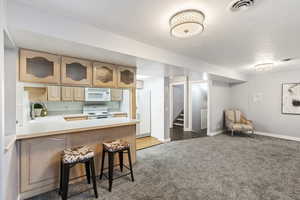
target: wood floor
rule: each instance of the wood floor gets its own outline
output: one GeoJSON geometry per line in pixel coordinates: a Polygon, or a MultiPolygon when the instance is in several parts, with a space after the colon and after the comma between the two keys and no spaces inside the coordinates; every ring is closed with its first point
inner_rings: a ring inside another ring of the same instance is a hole
{"type": "Polygon", "coordinates": [[[175,127],[174,125],[174,127],[170,129],[170,137],[171,141],[183,140],[188,139],[202,137],[206,137],[207,135],[207,130],[205,129],[198,133],[189,131],[184,131],[182,127],[175,127]]]}
{"type": "Polygon", "coordinates": [[[140,150],[143,149],[157,145],[161,144],[162,142],[160,141],[156,138],[149,136],[148,137],[138,138],[136,140],[136,150],[140,150]]]}

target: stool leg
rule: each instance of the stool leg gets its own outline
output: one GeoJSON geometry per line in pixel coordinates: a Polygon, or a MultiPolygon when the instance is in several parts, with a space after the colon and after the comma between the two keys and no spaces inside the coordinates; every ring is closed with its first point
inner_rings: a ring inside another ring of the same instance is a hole
{"type": "Polygon", "coordinates": [[[117,154],[119,154],[119,159],[120,171],[123,172],[123,152],[121,151],[117,154]]]}
{"type": "Polygon", "coordinates": [[[59,195],[63,194],[62,193],[63,178],[64,177],[63,172],[63,168],[64,170],[63,166],[63,162],[61,160],[60,167],[60,182],[59,191],[59,195]]]}
{"type": "Polygon", "coordinates": [[[101,179],[102,179],[104,167],[105,155],[105,151],[103,147],[102,158],[101,167],[100,178],[101,179]]]}
{"type": "Polygon", "coordinates": [[[108,155],[109,159],[109,192],[111,192],[112,188],[113,178],[114,162],[114,153],[112,152],[108,152],[109,156],[108,155]]]}
{"type": "Polygon", "coordinates": [[[130,169],[130,171],[132,182],[134,182],[133,170],[132,166],[131,155],[130,148],[128,148],[128,158],[130,169]]]}
{"type": "Polygon", "coordinates": [[[63,183],[62,196],[62,200],[67,200],[68,195],[68,191],[69,177],[70,168],[69,164],[63,164],[63,183]]]}
{"type": "Polygon", "coordinates": [[[90,159],[89,164],[90,162],[90,167],[89,171],[90,170],[92,174],[93,187],[96,199],[97,197],[98,199],[98,194],[97,190],[96,179],[95,172],[94,159],[92,159],[94,158],[90,159]]]}
{"type": "Polygon", "coordinates": [[[85,162],[86,175],[88,184],[90,184],[90,161],[89,161],[85,162]]]}

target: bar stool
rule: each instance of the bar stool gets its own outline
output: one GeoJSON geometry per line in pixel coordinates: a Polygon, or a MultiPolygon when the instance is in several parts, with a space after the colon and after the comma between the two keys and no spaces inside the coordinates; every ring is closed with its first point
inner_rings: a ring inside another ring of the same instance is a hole
{"type": "Polygon", "coordinates": [[[108,153],[108,157],[109,163],[108,162],[109,172],[109,177],[108,175],[109,183],[109,190],[111,193],[113,180],[116,179],[120,178],[124,176],[131,175],[131,179],[134,183],[134,179],[132,165],[130,149],[130,147],[129,143],[119,140],[118,140],[111,142],[107,143],[103,143],[103,148],[102,159],[101,168],[100,179],[102,179],[104,167],[105,154],[106,152],[108,153]],[[115,152],[119,154],[119,161],[120,171],[123,172],[123,167],[124,167],[130,170],[130,173],[125,174],[115,178],[113,177],[114,163],[114,156],[115,152]],[[123,163],[123,153],[127,153],[128,155],[129,168],[125,165],[123,163]]]}
{"type": "Polygon", "coordinates": [[[67,200],[68,196],[68,189],[69,179],[70,169],[76,165],[80,163],[85,164],[86,174],[88,184],[90,184],[90,175],[92,175],[93,189],[94,189],[95,197],[98,198],[98,194],[97,190],[95,173],[94,160],[94,152],[86,146],[79,146],[81,147],[71,148],[65,149],[63,152],[60,170],[61,170],[60,177],[60,185],[59,194],[61,195],[62,199],[63,200],[67,200]]]}

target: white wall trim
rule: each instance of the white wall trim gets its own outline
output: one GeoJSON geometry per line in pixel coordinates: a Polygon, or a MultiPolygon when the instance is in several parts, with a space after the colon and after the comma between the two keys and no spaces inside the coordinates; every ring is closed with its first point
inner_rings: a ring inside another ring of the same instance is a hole
{"type": "Polygon", "coordinates": [[[208,136],[215,136],[223,133],[224,131],[225,130],[221,130],[219,131],[207,133],[208,136]]]}
{"type": "Polygon", "coordinates": [[[157,139],[163,143],[166,143],[171,142],[171,139],[169,138],[165,139],[157,139]]]}
{"type": "Polygon", "coordinates": [[[300,143],[300,137],[295,137],[283,135],[271,133],[268,133],[255,131],[255,134],[265,136],[277,138],[282,139],[290,140],[295,141],[299,141],[300,143]]]}

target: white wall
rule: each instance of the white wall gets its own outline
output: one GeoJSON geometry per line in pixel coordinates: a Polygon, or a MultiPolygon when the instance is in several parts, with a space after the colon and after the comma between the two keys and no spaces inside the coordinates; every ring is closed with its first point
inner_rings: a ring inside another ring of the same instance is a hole
{"type": "Polygon", "coordinates": [[[168,120],[169,116],[168,111],[168,107],[166,109],[165,106],[170,106],[166,103],[170,100],[164,98],[168,98],[168,84],[167,79],[166,81],[164,77],[152,77],[150,78],[145,80],[144,83],[144,87],[145,89],[149,89],[151,92],[151,136],[158,138],[158,139],[163,141],[167,139],[169,139],[168,136],[168,128],[166,128],[169,124],[167,120],[168,120]]]}
{"type": "Polygon", "coordinates": [[[215,133],[223,130],[223,113],[225,109],[227,109],[231,108],[231,91],[230,86],[228,83],[216,81],[210,81],[209,88],[209,108],[210,112],[209,113],[209,128],[208,135],[214,135],[215,133]]]}
{"type": "Polygon", "coordinates": [[[191,89],[191,93],[190,95],[191,97],[192,109],[191,113],[192,117],[192,131],[195,132],[200,132],[202,127],[201,126],[202,120],[206,120],[201,118],[201,110],[203,109],[207,109],[207,83],[191,83],[190,85],[191,89]]]}
{"type": "Polygon", "coordinates": [[[4,133],[5,129],[4,124],[4,74],[4,37],[3,33],[4,29],[4,10],[3,5],[4,7],[4,1],[0,0],[0,199],[4,199],[4,183],[5,185],[4,176],[4,170],[3,172],[4,166],[4,133]]]}
{"type": "Polygon", "coordinates": [[[282,83],[291,83],[300,82],[300,70],[294,70],[292,71],[270,72],[250,77],[249,82],[248,82],[231,86],[232,102],[232,107],[238,108],[242,110],[246,115],[249,119],[253,120],[256,130],[260,132],[276,134],[300,138],[300,115],[287,115],[281,113],[281,105],[282,83]],[[259,97],[257,101],[254,101],[255,97],[259,97]]]}
{"type": "Polygon", "coordinates": [[[17,49],[5,48],[4,54],[5,68],[4,67],[5,73],[5,127],[5,135],[14,135],[16,131],[16,73],[18,57],[18,51],[17,49]]]}
{"type": "MultiPolygon", "coordinates": [[[[5,106],[4,110],[5,120],[5,140],[6,145],[12,141],[14,142],[16,131],[16,75],[18,56],[18,50],[15,48],[5,47],[4,52],[4,70],[5,74],[4,78],[5,90],[4,92],[5,96],[5,106]]],[[[5,200],[15,200],[18,198],[19,190],[19,159],[17,147],[16,143],[13,143],[10,148],[5,150],[4,157],[3,162],[4,160],[3,172],[4,170],[4,197],[5,200]]],[[[8,38],[6,34],[6,38],[8,38]]]]}

